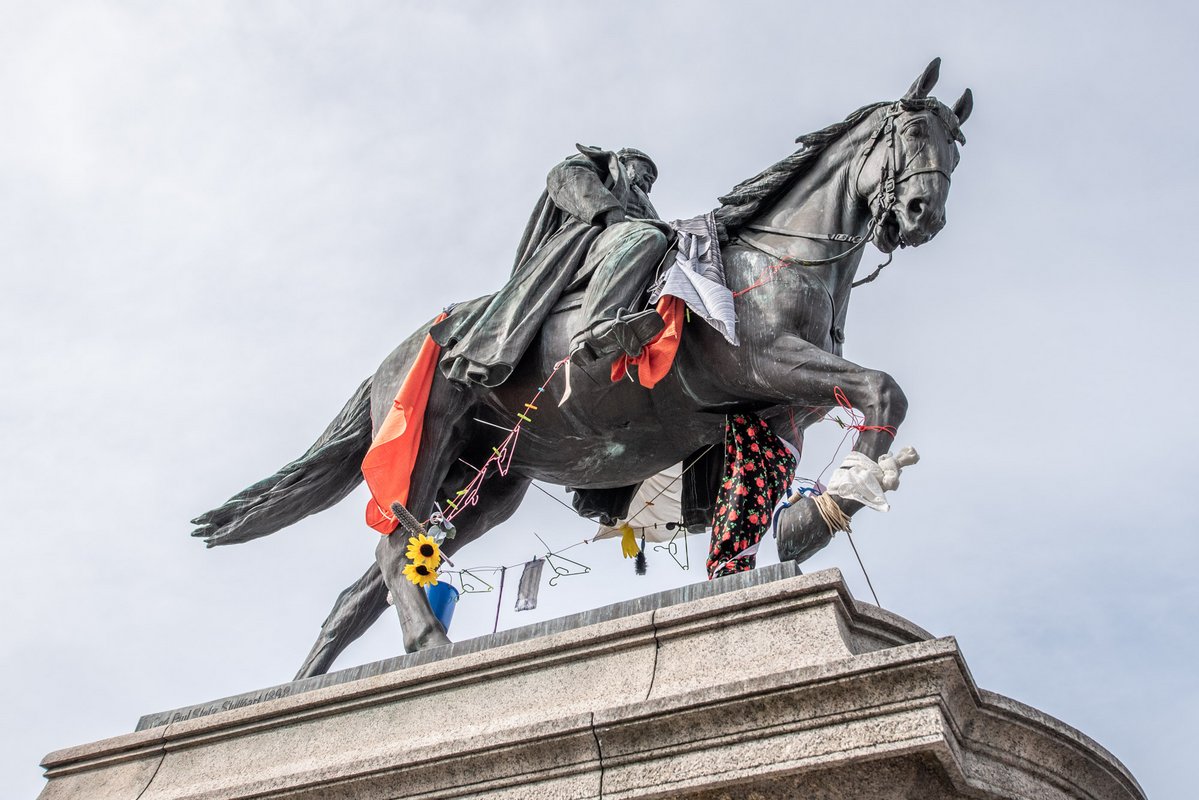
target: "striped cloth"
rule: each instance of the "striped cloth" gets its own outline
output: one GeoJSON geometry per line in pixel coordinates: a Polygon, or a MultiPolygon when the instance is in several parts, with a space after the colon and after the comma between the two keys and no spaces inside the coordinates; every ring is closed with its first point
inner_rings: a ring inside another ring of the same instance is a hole
{"type": "Polygon", "coordinates": [[[733,295],[727,286],[713,212],[686,220],[677,220],[670,223],[677,236],[676,258],[651,290],[651,303],[656,303],[662,295],[678,297],[683,300],[689,309],[721,333],[731,345],[738,345],[733,295]]]}

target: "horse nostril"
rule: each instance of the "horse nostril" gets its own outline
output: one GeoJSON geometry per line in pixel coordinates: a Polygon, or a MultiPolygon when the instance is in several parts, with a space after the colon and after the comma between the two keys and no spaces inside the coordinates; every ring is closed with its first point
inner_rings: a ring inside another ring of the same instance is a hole
{"type": "Polygon", "coordinates": [[[919,198],[914,198],[907,203],[909,213],[915,218],[919,218],[922,214],[925,208],[925,202],[919,198]]]}

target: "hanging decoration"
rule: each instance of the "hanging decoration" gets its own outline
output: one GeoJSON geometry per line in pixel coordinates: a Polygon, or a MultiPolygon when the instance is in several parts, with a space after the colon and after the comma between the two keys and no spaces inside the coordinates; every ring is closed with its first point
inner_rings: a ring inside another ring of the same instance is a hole
{"type": "Polygon", "coordinates": [[[829,478],[826,494],[853,500],[880,512],[888,512],[890,506],[884,493],[898,488],[901,469],[919,462],[919,455],[912,446],[901,448],[898,454],[887,453],[879,457],[877,463],[863,453],[856,451],[849,452],[845,459],[829,478]]]}
{"type": "MultiPolygon", "coordinates": [[[[381,534],[388,535],[398,527],[399,521],[390,509],[393,503],[406,504],[408,497],[412,473],[418,453],[428,399],[441,349],[427,334],[420,350],[402,384],[362,463],[361,471],[371,494],[366,510],[366,523],[381,534]]],[[[448,315],[444,312],[437,317],[435,324],[445,319],[448,315]]]]}
{"type": "Polygon", "coordinates": [[[555,363],[549,375],[537,389],[528,403],[524,404],[524,411],[516,415],[518,420],[512,427],[503,441],[492,449],[492,453],[465,487],[457,491],[454,497],[446,500],[445,504],[450,510],[443,515],[446,521],[451,523],[455,516],[467,507],[477,504],[479,491],[487,475],[489,468],[494,465],[498,473],[502,476],[507,475],[515,450],[523,424],[533,422],[529,414],[536,412],[538,408],[536,404],[552,380],[565,365],[569,364],[569,356],[555,363]]]}
{"type": "Polygon", "coordinates": [[[621,544],[622,554],[624,558],[634,558],[641,554],[641,550],[637,544],[635,531],[629,523],[625,522],[620,525],[618,529],[621,535],[621,544]]]}
{"type": "Polygon", "coordinates": [[[458,579],[461,586],[461,594],[471,594],[488,593],[494,590],[495,586],[483,579],[470,569],[461,569],[458,574],[458,579]]]}
{"type": "Polygon", "coordinates": [[[426,594],[432,611],[444,628],[448,632],[460,594],[457,589],[447,582],[440,582],[425,587],[426,594]]]}
{"type": "Polygon", "coordinates": [[[795,469],[795,459],[782,441],[761,418],[746,413],[726,417],[725,448],[725,478],[713,521],[711,546],[707,564],[709,579],[752,569],[756,561],[756,545],[770,525],[775,506],[791,483],[795,469]]]}
{"type": "Polygon", "coordinates": [[[436,585],[438,576],[436,570],[423,563],[410,563],[405,566],[403,570],[404,576],[410,581],[418,586],[423,586],[436,585]]]}
{"type": "Polygon", "coordinates": [[[435,570],[440,566],[441,556],[440,547],[435,539],[426,534],[409,538],[406,557],[415,563],[421,563],[435,570]]]}
{"type": "Polygon", "coordinates": [[[667,523],[665,527],[674,533],[665,544],[656,544],[653,550],[666,552],[683,571],[689,571],[689,552],[687,548],[687,530],[685,526],[675,523],[667,523]],[[678,555],[680,548],[683,554],[684,560],[680,562],[678,555]],[[681,545],[677,540],[681,532],[683,539],[681,545]]]}
{"type": "Polygon", "coordinates": [[[559,578],[587,574],[592,570],[589,566],[565,557],[558,553],[547,553],[545,559],[555,574],[547,583],[551,586],[556,586],[559,578]],[[572,569],[566,565],[571,565],[577,569],[572,569]]]}
{"type": "Polygon", "coordinates": [[[541,558],[535,558],[525,564],[520,578],[515,606],[516,611],[526,611],[536,609],[540,583],[545,560],[541,558]]]}

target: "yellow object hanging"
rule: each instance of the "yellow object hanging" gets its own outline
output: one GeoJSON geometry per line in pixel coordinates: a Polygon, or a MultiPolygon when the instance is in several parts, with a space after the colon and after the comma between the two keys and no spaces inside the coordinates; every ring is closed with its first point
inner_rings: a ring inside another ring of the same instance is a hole
{"type": "Polygon", "coordinates": [[[436,585],[438,582],[438,575],[435,569],[423,564],[410,563],[403,568],[403,576],[418,586],[436,585]]]}
{"type": "Polygon", "coordinates": [[[425,534],[409,538],[406,554],[407,558],[417,564],[422,564],[435,571],[439,566],[441,559],[440,548],[434,539],[425,534]]]}
{"type": "Polygon", "coordinates": [[[641,551],[636,541],[634,529],[626,522],[621,524],[619,529],[622,533],[621,540],[622,553],[624,558],[635,558],[641,551]]]}

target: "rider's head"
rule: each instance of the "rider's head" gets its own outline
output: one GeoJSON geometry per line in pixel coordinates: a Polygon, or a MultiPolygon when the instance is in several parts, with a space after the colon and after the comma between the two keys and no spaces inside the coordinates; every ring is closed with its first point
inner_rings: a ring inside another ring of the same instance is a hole
{"type": "Polygon", "coordinates": [[[634,148],[621,149],[617,154],[630,183],[648,194],[657,178],[658,172],[657,166],[647,154],[634,148]]]}

